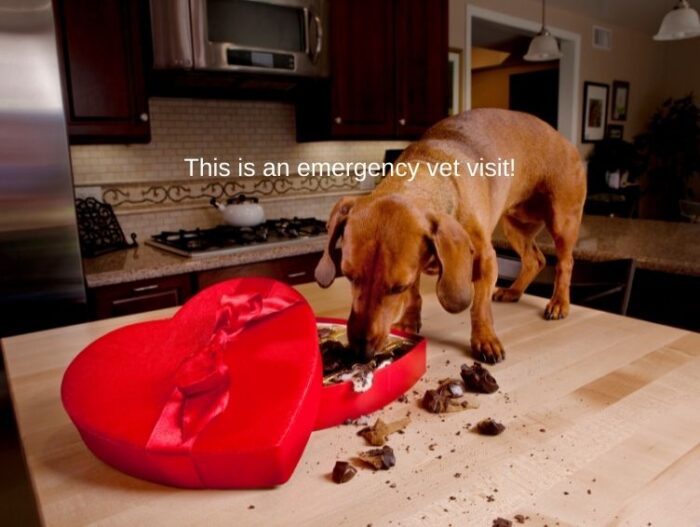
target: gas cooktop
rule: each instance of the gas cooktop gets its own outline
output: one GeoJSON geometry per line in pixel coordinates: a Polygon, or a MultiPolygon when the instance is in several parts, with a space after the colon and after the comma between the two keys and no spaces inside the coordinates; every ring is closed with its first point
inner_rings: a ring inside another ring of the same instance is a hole
{"type": "Polygon", "coordinates": [[[259,225],[251,227],[236,227],[223,225],[207,229],[164,231],[151,237],[146,243],[152,246],[187,257],[211,256],[231,253],[254,249],[263,246],[275,246],[297,242],[299,240],[322,236],[326,233],[325,221],[314,218],[300,218],[294,217],[269,220],[259,225]]]}

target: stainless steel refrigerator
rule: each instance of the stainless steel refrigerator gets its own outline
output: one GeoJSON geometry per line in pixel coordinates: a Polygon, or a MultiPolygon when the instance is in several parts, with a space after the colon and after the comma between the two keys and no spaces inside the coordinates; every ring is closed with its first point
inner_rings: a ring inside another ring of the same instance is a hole
{"type": "Polygon", "coordinates": [[[84,318],[86,301],[84,282],[77,230],[73,187],[52,6],[51,0],[0,0],[0,337],[77,322],[84,318]]]}

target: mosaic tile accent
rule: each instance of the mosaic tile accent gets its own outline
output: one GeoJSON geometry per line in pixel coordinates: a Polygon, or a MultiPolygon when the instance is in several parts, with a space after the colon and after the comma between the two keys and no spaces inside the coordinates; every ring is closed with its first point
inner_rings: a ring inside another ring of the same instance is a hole
{"type": "Polygon", "coordinates": [[[228,180],[220,179],[215,181],[209,180],[190,182],[176,182],[129,184],[101,187],[101,199],[112,206],[118,212],[136,209],[150,208],[154,210],[166,208],[176,208],[183,205],[208,205],[211,198],[225,199],[242,192],[250,196],[263,197],[289,197],[320,193],[347,193],[360,190],[360,182],[351,176],[339,177],[332,176],[314,177],[289,176],[291,177],[275,177],[235,178],[228,180]]]}

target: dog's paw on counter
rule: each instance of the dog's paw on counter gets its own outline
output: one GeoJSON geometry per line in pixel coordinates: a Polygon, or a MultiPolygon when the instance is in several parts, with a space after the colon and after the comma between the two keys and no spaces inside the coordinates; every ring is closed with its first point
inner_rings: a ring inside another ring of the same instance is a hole
{"type": "Polygon", "coordinates": [[[556,299],[552,299],[545,308],[544,315],[545,320],[558,320],[563,319],[567,317],[569,313],[569,302],[567,301],[556,299]]]}
{"type": "Polygon", "coordinates": [[[505,359],[506,355],[505,350],[503,346],[495,334],[487,334],[481,335],[476,333],[472,336],[471,343],[471,352],[473,357],[478,360],[489,363],[494,364],[505,359]]]}

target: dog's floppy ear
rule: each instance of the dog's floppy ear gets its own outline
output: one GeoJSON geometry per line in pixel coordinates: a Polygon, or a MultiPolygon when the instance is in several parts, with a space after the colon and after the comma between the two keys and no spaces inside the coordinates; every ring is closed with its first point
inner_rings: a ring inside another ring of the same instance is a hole
{"type": "Polygon", "coordinates": [[[331,255],[331,251],[335,248],[337,243],[343,232],[347,219],[349,213],[356,200],[356,197],[345,197],[338,201],[331,212],[327,225],[328,235],[329,233],[328,243],[319,262],[316,267],[314,275],[316,280],[320,286],[325,288],[330,286],[333,282],[336,274],[336,268],[331,255]]]}
{"type": "Polygon", "coordinates": [[[435,214],[430,212],[428,219],[431,225],[431,238],[436,258],[439,262],[439,276],[436,291],[439,300],[444,309],[451,313],[461,312],[470,306],[472,299],[472,290],[473,248],[468,235],[461,225],[452,217],[443,213],[435,214]]]}

